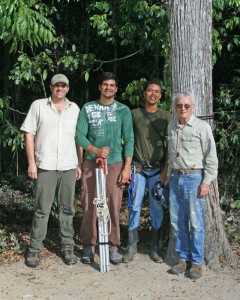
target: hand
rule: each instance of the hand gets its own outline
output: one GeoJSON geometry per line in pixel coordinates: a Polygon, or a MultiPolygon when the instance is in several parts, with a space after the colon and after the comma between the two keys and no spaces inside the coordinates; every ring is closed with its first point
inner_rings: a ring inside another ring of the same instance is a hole
{"type": "Polygon", "coordinates": [[[28,176],[32,179],[37,179],[38,175],[37,177],[37,167],[35,163],[34,164],[30,164],[28,167],[28,176]]]}
{"type": "Polygon", "coordinates": [[[160,182],[162,186],[165,186],[168,182],[169,178],[167,176],[167,169],[163,169],[160,174],[160,182]]]}
{"type": "Polygon", "coordinates": [[[78,166],[77,165],[76,172],[76,180],[79,180],[81,177],[82,172],[80,167],[78,166]]]}
{"type": "Polygon", "coordinates": [[[95,153],[98,157],[106,159],[108,158],[110,152],[110,148],[108,147],[102,147],[100,148],[96,148],[95,153]]]}
{"type": "Polygon", "coordinates": [[[125,166],[122,170],[119,176],[118,182],[120,187],[121,188],[123,188],[127,185],[125,184],[129,184],[131,176],[131,170],[129,166],[125,166]]]}
{"type": "Polygon", "coordinates": [[[199,187],[199,197],[204,197],[208,194],[210,186],[209,184],[202,183],[199,187]]]}

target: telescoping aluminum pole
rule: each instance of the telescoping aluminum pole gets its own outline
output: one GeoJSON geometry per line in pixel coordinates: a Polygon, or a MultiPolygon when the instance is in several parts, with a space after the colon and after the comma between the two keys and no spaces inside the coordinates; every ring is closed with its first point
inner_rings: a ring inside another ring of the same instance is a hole
{"type": "Polygon", "coordinates": [[[96,168],[96,197],[93,202],[96,206],[96,209],[98,221],[98,237],[99,243],[100,265],[100,272],[107,272],[110,270],[109,253],[109,244],[108,237],[109,233],[108,228],[108,224],[110,217],[109,210],[107,205],[106,188],[107,162],[107,161],[102,158],[97,158],[96,163],[100,163],[99,168],[96,168]]]}

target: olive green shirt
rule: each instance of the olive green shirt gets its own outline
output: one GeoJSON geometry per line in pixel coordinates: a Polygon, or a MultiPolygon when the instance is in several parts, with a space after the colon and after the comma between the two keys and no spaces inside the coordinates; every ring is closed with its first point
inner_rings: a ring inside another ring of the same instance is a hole
{"type": "Polygon", "coordinates": [[[168,144],[169,162],[168,175],[170,175],[172,169],[182,170],[191,169],[203,169],[204,173],[203,181],[202,183],[210,184],[217,176],[218,162],[215,143],[210,125],[205,121],[199,119],[192,115],[190,119],[187,124],[183,127],[178,121],[174,120],[171,121],[168,126],[168,144]]]}
{"type": "Polygon", "coordinates": [[[166,137],[167,133],[167,129],[168,123],[171,118],[171,113],[160,108],[155,112],[151,113],[142,108],[132,109],[133,126],[134,132],[134,160],[137,160],[137,162],[154,162],[163,158],[165,159],[166,137]]]}

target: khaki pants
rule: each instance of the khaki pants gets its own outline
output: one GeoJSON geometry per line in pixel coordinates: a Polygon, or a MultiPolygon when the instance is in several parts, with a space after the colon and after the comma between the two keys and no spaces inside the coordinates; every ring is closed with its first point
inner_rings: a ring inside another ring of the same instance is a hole
{"type": "MultiPolygon", "coordinates": [[[[83,209],[83,218],[80,231],[80,238],[84,248],[91,247],[95,247],[97,239],[97,223],[96,208],[93,201],[96,196],[96,185],[95,170],[98,166],[94,160],[85,160],[83,165],[82,180],[83,191],[82,189],[81,201],[83,209]]],[[[106,180],[106,192],[108,200],[108,206],[110,214],[111,221],[111,231],[109,237],[110,250],[115,250],[120,243],[120,223],[119,225],[120,210],[122,202],[122,189],[118,188],[117,181],[122,168],[122,162],[112,164],[108,165],[108,174],[106,180]]]]}
{"type": "Polygon", "coordinates": [[[74,198],[76,178],[76,170],[74,169],[66,171],[51,171],[38,169],[38,177],[36,187],[36,199],[35,210],[30,235],[30,252],[40,252],[44,247],[42,243],[46,236],[49,216],[54,199],[56,197],[59,213],[59,219],[61,243],[62,250],[72,249],[74,245],[73,234],[74,236],[73,223],[73,218],[75,213],[74,204],[74,198]]]}

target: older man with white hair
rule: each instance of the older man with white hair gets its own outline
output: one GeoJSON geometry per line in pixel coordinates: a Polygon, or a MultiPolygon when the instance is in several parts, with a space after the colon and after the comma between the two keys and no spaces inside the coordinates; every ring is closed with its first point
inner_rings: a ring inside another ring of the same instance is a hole
{"type": "Polygon", "coordinates": [[[191,94],[187,92],[183,92],[174,96],[174,107],[178,117],[177,120],[172,120],[168,126],[168,138],[169,166],[168,170],[170,194],[170,213],[171,223],[173,227],[175,240],[176,243],[175,248],[180,258],[179,262],[171,268],[171,273],[178,274],[189,271],[188,276],[193,279],[197,279],[201,277],[202,273],[202,266],[204,262],[204,238],[205,234],[204,230],[205,218],[205,197],[208,194],[211,182],[217,177],[218,162],[215,143],[210,125],[206,122],[194,116],[193,113],[195,107],[191,94]]]}

